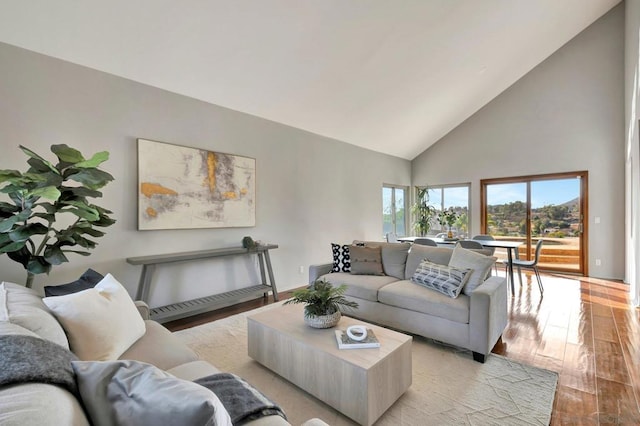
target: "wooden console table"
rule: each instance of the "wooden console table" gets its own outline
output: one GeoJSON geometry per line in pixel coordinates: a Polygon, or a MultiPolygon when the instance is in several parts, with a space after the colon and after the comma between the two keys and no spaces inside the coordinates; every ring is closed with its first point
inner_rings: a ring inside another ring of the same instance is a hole
{"type": "Polygon", "coordinates": [[[131,265],[143,265],[135,298],[147,302],[151,281],[156,265],[228,256],[248,255],[257,254],[259,261],[261,280],[260,284],[213,295],[150,309],[150,318],[159,322],[166,322],[229,306],[238,303],[254,299],[262,295],[266,297],[269,291],[273,292],[274,300],[278,302],[278,295],[268,250],[279,248],[274,244],[266,244],[250,250],[240,247],[224,248],[136,257],[130,257],[125,260],[131,265]],[[269,281],[265,273],[265,263],[269,281]]]}

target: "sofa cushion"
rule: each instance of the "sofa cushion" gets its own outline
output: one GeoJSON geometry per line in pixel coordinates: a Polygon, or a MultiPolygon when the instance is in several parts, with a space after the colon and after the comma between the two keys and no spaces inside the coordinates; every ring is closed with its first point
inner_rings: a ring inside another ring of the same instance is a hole
{"type": "Polygon", "coordinates": [[[351,266],[350,256],[349,245],[342,245],[334,243],[331,243],[332,252],[333,258],[333,263],[332,272],[350,272],[351,266]]]}
{"type": "Polygon", "coordinates": [[[491,257],[457,246],[453,250],[449,265],[458,268],[471,269],[472,271],[463,289],[464,294],[469,295],[480,285],[484,282],[494,264],[497,259],[496,257],[491,257]]]}
{"type": "Polygon", "coordinates": [[[41,296],[34,290],[13,283],[3,282],[0,286],[3,292],[5,298],[4,305],[4,316],[12,323],[20,326],[36,334],[44,339],[54,342],[65,348],[69,348],[68,340],[62,327],[43,302],[41,296]]]}
{"type": "Polygon", "coordinates": [[[384,275],[384,272],[382,264],[381,250],[380,246],[370,247],[351,245],[349,249],[351,261],[351,274],[360,275],[384,275]]]}
{"type": "Polygon", "coordinates": [[[37,334],[27,329],[16,324],[14,324],[8,321],[0,321],[0,336],[11,335],[22,335],[35,337],[39,337],[37,334]]]}
{"type": "Polygon", "coordinates": [[[222,372],[206,361],[200,360],[193,361],[182,364],[170,369],[166,370],[169,373],[181,379],[192,381],[215,374],[221,373],[222,372]]]}
{"type": "Polygon", "coordinates": [[[470,298],[463,294],[456,298],[452,298],[440,293],[415,284],[408,280],[402,280],[387,285],[381,288],[378,293],[379,301],[387,305],[435,316],[459,323],[468,324],[469,322],[470,298]]]}
{"type": "Polygon", "coordinates": [[[367,300],[375,302],[378,301],[378,290],[388,284],[397,281],[396,278],[384,275],[385,276],[375,276],[353,275],[349,273],[330,273],[319,278],[325,280],[335,286],[346,284],[347,288],[345,292],[345,295],[367,300]]]}
{"type": "Polygon", "coordinates": [[[129,424],[170,425],[210,425],[231,426],[231,420],[226,410],[216,395],[206,388],[190,381],[179,379],[149,364],[130,360],[104,362],[88,361],[76,361],[72,363],[84,405],[92,422],[98,426],[125,425],[129,424]]]}
{"type": "Polygon", "coordinates": [[[407,257],[405,273],[405,277],[408,279],[412,277],[418,266],[422,261],[426,259],[431,262],[444,265],[448,265],[452,253],[452,249],[444,247],[439,247],[427,246],[416,244],[412,244],[407,257]]]}
{"type": "Polygon", "coordinates": [[[441,293],[453,298],[458,297],[464,285],[468,279],[470,274],[470,269],[461,269],[449,266],[434,263],[424,260],[420,264],[411,278],[411,281],[417,284],[441,293]]]}
{"type": "Polygon", "coordinates": [[[82,426],[88,426],[89,422],[80,403],[71,393],[64,389],[54,385],[38,383],[28,383],[17,385],[0,388],[0,424],[5,426],[67,425],[82,426]]]}
{"type": "Polygon", "coordinates": [[[197,360],[198,358],[197,354],[181,342],[178,338],[157,322],[148,319],[145,323],[146,331],[143,336],[139,339],[118,358],[123,360],[127,359],[140,361],[155,365],[155,366],[164,370],[168,370],[177,366],[197,360]]]}
{"type": "Polygon", "coordinates": [[[145,333],[145,324],[127,291],[110,273],[105,278],[93,288],[64,296],[48,297],[41,300],[52,310],[68,334],[71,350],[82,360],[115,360],[145,333]]]}
{"type": "Polygon", "coordinates": [[[91,288],[100,282],[104,277],[103,275],[89,268],[76,280],[69,283],[51,286],[44,286],[45,297],[60,296],[77,292],[91,288]]]}

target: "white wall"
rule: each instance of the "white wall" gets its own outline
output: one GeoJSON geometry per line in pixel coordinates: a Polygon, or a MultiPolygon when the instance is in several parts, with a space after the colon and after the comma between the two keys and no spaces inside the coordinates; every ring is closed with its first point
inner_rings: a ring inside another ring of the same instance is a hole
{"type": "Polygon", "coordinates": [[[624,6],[620,5],[597,21],[413,161],[413,185],[472,182],[472,234],[480,232],[480,183],[481,179],[585,170],[589,171],[589,272],[590,276],[623,279],[624,273],[624,177],[623,86],[624,6]],[[595,266],[595,258],[602,259],[602,266],[595,266]],[[599,225],[593,224],[596,216],[602,218],[599,225]]]}
{"type": "MultiPolygon", "coordinates": [[[[26,156],[17,148],[20,143],[53,160],[48,147],[52,144],[67,143],[87,156],[106,149],[112,156],[104,166],[116,179],[104,189],[104,197],[95,203],[113,211],[118,223],[106,229],[107,234],[89,257],[69,255],[70,263],[55,267],[49,277],[38,276],[34,287],[74,280],[89,266],[103,273],[111,272],[133,293],[142,267],[126,264],[127,257],[220,247],[240,246],[244,235],[281,246],[271,255],[278,289],[290,289],[306,284],[308,265],[331,260],[330,242],[349,242],[354,239],[381,239],[382,213],[381,187],[384,182],[410,186],[410,162],[370,151],[279,124],[205,103],[0,43],[0,140],[2,144],[0,167],[26,170],[26,156]],[[137,231],[137,178],[136,137],[254,157],[257,161],[257,226],[252,228],[151,231],[137,231]],[[298,272],[301,265],[306,269],[303,275],[298,272]]],[[[238,261],[230,263],[222,261],[185,263],[177,267],[159,267],[149,301],[155,306],[227,290],[237,282],[242,286],[257,282],[254,262],[238,261]]],[[[26,275],[21,266],[4,256],[0,256],[0,280],[23,283],[26,275]]]]}
{"type": "Polygon", "coordinates": [[[640,275],[640,208],[638,202],[640,198],[640,161],[639,132],[638,125],[640,118],[640,88],[640,57],[639,53],[640,19],[640,0],[626,0],[625,5],[625,130],[626,141],[625,152],[626,191],[625,189],[626,201],[625,211],[626,215],[625,229],[626,249],[626,268],[625,281],[630,284],[630,292],[635,306],[640,306],[640,286],[638,282],[640,275]]]}

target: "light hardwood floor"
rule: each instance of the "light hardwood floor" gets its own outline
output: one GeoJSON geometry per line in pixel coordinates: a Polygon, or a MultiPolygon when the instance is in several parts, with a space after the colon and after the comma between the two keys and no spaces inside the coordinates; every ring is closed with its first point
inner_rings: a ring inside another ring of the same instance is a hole
{"type": "MultiPolygon", "coordinates": [[[[607,425],[611,424],[640,425],[640,310],[632,308],[629,303],[628,286],[619,282],[589,278],[542,274],[545,297],[541,297],[534,277],[523,272],[524,282],[521,288],[516,277],[515,293],[509,304],[509,322],[501,343],[492,351],[512,359],[558,372],[559,376],[551,425],[607,425]]],[[[218,311],[165,324],[171,330],[187,328],[267,304],[273,300],[258,299],[218,311]]],[[[281,299],[289,297],[291,292],[282,292],[281,299]]]]}

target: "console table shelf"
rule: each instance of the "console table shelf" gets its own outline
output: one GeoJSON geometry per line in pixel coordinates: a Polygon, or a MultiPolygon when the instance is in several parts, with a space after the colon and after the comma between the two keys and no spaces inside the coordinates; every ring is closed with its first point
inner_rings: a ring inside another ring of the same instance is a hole
{"type": "Polygon", "coordinates": [[[266,297],[269,291],[273,292],[274,300],[278,302],[278,295],[268,251],[279,247],[274,244],[266,244],[250,250],[240,247],[223,248],[206,250],[126,258],[127,263],[134,265],[143,265],[136,295],[136,299],[148,302],[149,291],[152,278],[156,265],[221,257],[256,254],[258,256],[260,272],[262,282],[260,284],[200,298],[176,303],[150,309],[150,318],[160,322],[166,322],[190,316],[254,299],[262,295],[266,297]],[[265,272],[265,265],[269,280],[265,272]]]}

